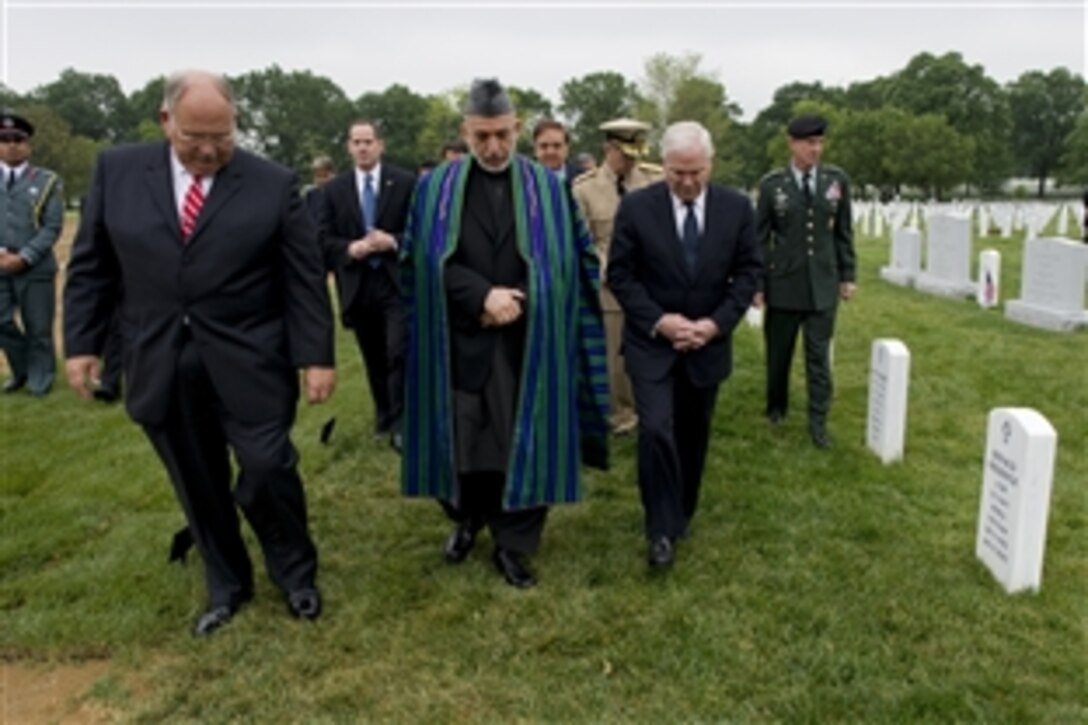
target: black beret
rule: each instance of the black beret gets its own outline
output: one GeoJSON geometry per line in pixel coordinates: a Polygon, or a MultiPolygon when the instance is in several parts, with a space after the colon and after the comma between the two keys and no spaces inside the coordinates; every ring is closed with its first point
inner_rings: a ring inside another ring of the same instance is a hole
{"type": "Polygon", "coordinates": [[[805,114],[794,118],[788,125],[787,130],[790,137],[798,139],[803,139],[818,136],[823,136],[828,124],[827,120],[821,116],[812,114],[805,114]]]}
{"type": "Polygon", "coordinates": [[[29,138],[33,136],[34,132],[34,128],[32,124],[24,118],[10,111],[6,110],[0,113],[0,134],[13,134],[22,135],[29,138]]]}
{"type": "Polygon", "coordinates": [[[464,115],[478,116],[489,118],[510,114],[514,112],[513,106],[506,92],[497,79],[474,79],[465,102],[464,115]]]}

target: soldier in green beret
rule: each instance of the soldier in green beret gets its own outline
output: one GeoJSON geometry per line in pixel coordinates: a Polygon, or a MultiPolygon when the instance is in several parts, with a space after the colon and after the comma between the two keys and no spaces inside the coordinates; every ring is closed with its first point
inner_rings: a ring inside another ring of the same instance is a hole
{"type": "Polygon", "coordinates": [[[0,347],[6,356],[12,375],[2,386],[3,393],[11,393],[26,386],[30,393],[40,396],[48,393],[54,380],[56,367],[53,334],[55,307],[54,281],[57,269],[53,249],[63,226],[63,195],[59,177],[53,171],[29,164],[34,126],[23,117],[4,110],[0,115],[0,267],[0,347]],[[17,310],[22,327],[14,322],[17,310]]]}
{"type": "Polygon", "coordinates": [[[827,120],[817,115],[803,115],[792,120],[787,128],[791,158],[789,165],[766,175],[760,182],[756,216],[757,236],[762,246],[765,272],[762,292],[756,295],[755,305],[767,307],[764,323],[767,367],[767,397],[766,414],[772,425],[780,424],[787,412],[791,361],[799,331],[803,332],[810,437],[818,448],[828,448],[831,444],[826,425],[832,394],[830,351],[839,299],[848,300],[856,293],[854,253],[849,179],[840,168],[820,163],[827,120]]]}

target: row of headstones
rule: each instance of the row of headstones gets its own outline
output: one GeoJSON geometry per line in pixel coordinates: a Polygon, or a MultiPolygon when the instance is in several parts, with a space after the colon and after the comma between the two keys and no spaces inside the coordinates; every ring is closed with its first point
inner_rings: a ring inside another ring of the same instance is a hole
{"type": "MultiPolygon", "coordinates": [[[[880,270],[881,278],[894,284],[913,287],[929,294],[959,298],[973,296],[982,307],[996,307],[999,300],[1001,262],[1000,253],[992,248],[980,252],[978,281],[970,279],[971,249],[970,217],[964,215],[937,214],[928,219],[926,234],[926,261],[923,270],[921,232],[910,228],[896,229],[892,236],[890,264],[880,270]]],[[[1005,304],[1005,314],[1008,319],[1039,328],[1058,331],[1069,331],[1088,326],[1088,312],[1085,308],[1085,283],[1088,276],[1088,245],[1070,239],[1029,237],[1025,240],[1020,297],[1005,304]]]]}
{"type": "MultiPolygon", "coordinates": [[[[996,408],[990,412],[983,460],[983,479],[976,534],[975,554],[1009,593],[1026,589],[1039,590],[1041,583],[1047,525],[1057,443],[1057,432],[1044,416],[1031,408],[996,408]]],[[[904,453],[910,361],[910,352],[902,341],[891,339],[878,339],[873,342],[870,369],[866,444],[886,464],[901,459],[904,453]]]]}
{"type": "Polygon", "coordinates": [[[1079,221],[1084,219],[1085,207],[1082,202],[993,202],[989,203],[971,202],[929,203],[913,202],[858,202],[852,206],[854,227],[861,235],[882,238],[887,228],[893,231],[902,228],[918,228],[928,224],[928,220],[937,215],[967,215],[977,221],[977,234],[981,237],[989,236],[994,229],[1005,239],[1011,238],[1015,231],[1024,231],[1027,237],[1036,237],[1054,220],[1058,237],[1072,236],[1079,237],[1079,221]]]}

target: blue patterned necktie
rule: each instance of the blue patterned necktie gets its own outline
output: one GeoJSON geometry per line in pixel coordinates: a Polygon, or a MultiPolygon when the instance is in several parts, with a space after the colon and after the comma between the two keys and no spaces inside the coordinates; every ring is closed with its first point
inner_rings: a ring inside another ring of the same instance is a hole
{"type": "Polygon", "coordinates": [[[696,271],[698,250],[698,240],[699,234],[697,221],[694,209],[694,202],[685,202],[687,209],[683,225],[683,236],[682,238],[683,248],[689,272],[694,276],[696,271]]]}
{"type": "MultiPolygon", "coordinates": [[[[372,231],[375,226],[376,204],[376,197],[374,189],[372,174],[366,173],[364,177],[364,187],[362,193],[362,210],[364,225],[366,232],[372,231]]],[[[369,265],[373,268],[379,267],[381,263],[381,259],[377,254],[373,254],[367,260],[369,265]]]]}

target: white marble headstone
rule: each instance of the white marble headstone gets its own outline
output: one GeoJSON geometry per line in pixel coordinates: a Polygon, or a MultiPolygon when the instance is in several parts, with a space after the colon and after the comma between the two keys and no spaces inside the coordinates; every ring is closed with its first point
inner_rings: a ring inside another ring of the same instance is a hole
{"type": "Polygon", "coordinates": [[[903,458],[904,450],[910,366],[910,352],[903,342],[893,339],[875,339],[872,344],[866,436],[866,444],[886,464],[903,458]]]}
{"type": "Polygon", "coordinates": [[[970,218],[965,215],[935,214],[928,221],[925,271],[919,274],[914,286],[921,291],[948,297],[974,297],[976,287],[970,278],[971,232],[970,218]]]}
{"type": "Polygon", "coordinates": [[[1088,313],[1085,309],[1085,284],[1088,271],[1088,245],[1073,240],[1056,238],[1033,238],[1025,241],[1020,298],[1005,303],[1006,318],[1040,328],[1058,331],[1070,331],[1088,325],[1088,313]]]}
{"type": "Polygon", "coordinates": [[[979,305],[984,308],[993,308],[999,305],[1000,299],[1000,285],[1001,255],[996,249],[984,249],[979,256],[979,266],[976,299],[979,305]]]}
{"type": "Polygon", "coordinates": [[[1043,415],[1030,408],[996,408],[989,415],[983,471],[983,481],[976,541],[976,554],[1009,594],[1026,589],[1038,590],[1041,582],[1057,437],[1056,431],[1043,415]]]}
{"type": "Polygon", "coordinates": [[[904,286],[908,286],[912,284],[920,272],[921,266],[921,234],[915,229],[903,228],[893,230],[891,244],[891,257],[889,265],[881,268],[880,276],[887,281],[904,286]]]}

